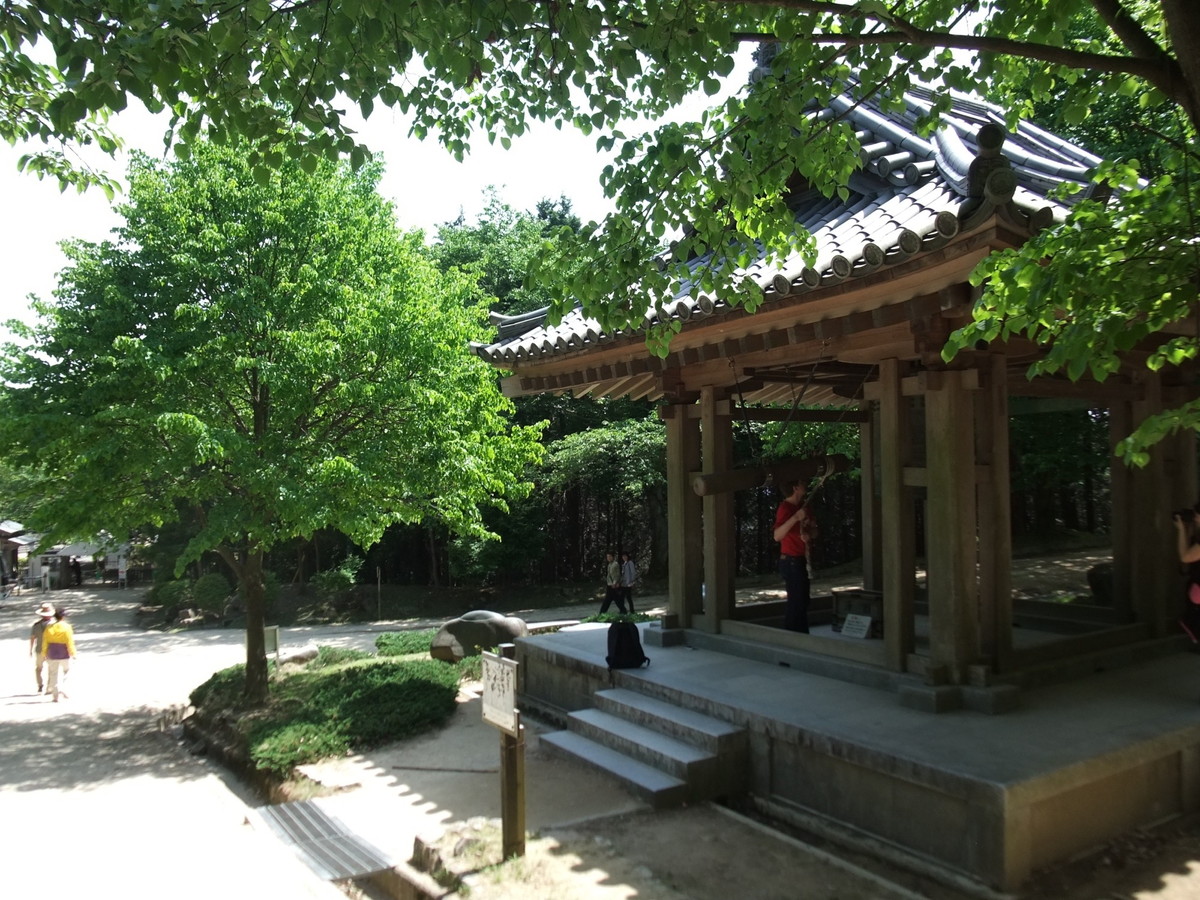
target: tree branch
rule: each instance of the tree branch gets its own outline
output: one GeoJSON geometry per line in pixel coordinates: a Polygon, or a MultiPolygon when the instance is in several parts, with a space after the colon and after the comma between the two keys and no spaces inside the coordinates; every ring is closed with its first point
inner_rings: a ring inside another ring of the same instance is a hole
{"type": "MultiPolygon", "coordinates": [[[[1186,108],[1187,95],[1179,62],[1154,41],[1120,5],[1119,0],[1092,0],[1093,4],[1110,29],[1131,52],[1131,57],[1072,50],[1068,48],[984,35],[971,35],[922,29],[907,20],[881,12],[868,12],[854,6],[822,0],[764,0],[760,5],[845,19],[880,22],[893,30],[858,34],[812,34],[806,37],[814,43],[834,45],[844,48],[893,44],[905,44],[992,53],[1045,62],[1066,67],[1135,75],[1154,85],[1186,108]]],[[[776,36],[742,32],[734,35],[740,41],[776,41],[776,36]]],[[[733,3],[737,0],[710,0],[717,3],[733,3]]]]}
{"type": "MultiPolygon", "coordinates": [[[[1120,56],[1075,50],[1068,48],[986,36],[962,35],[914,29],[910,31],[892,31],[863,34],[810,34],[803,39],[815,44],[831,45],[845,49],[854,47],[899,44],[967,50],[1036,60],[1070,68],[1135,75],[1154,85],[1177,102],[1182,103],[1186,97],[1178,64],[1173,58],[1164,55],[1159,59],[1120,56]]],[[[780,42],[776,35],[750,32],[737,32],[732,37],[742,42],[780,42]]]]}

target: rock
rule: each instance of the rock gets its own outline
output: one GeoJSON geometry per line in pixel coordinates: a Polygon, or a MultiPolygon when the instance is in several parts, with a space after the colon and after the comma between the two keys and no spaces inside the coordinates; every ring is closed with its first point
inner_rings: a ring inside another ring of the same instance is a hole
{"type": "Polygon", "coordinates": [[[304,664],[318,657],[319,651],[318,647],[314,644],[310,644],[297,648],[285,650],[281,650],[278,656],[278,665],[297,664],[304,664]]]}
{"type": "Polygon", "coordinates": [[[482,649],[493,649],[504,643],[511,643],[515,638],[528,635],[528,627],[522,619],[484,610],[474,610],[443,625],[431,643],[430,654],[433,658],[449,662],[456,662],[470,655],[479,655],[482,649]]]}

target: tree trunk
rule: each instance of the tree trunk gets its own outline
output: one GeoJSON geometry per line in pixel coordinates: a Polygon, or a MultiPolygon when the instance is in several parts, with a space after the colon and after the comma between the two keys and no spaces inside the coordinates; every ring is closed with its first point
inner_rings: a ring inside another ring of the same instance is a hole
{"type": "Polygon", "coordinates": [[[1192,0],[1162,0],[1161,6],[1167,29],[1184,80],[1184,98],[1180,104],[1196,129],[1200,130],[1200,51],[1200,7],[1192,0]]]}
{"type": "Polygon", "coordinates": [[[437,550],[437,543],[433,526],[429,525],[427,529],[430,571],[429,584],[434,587],[440,587],[439,564],[437,550]]]}
{"type": "Polygon", "coordinates": [[[264,632],[265,620],[265,591],[263,553],[257,548],[240,554],[228,548],[219,548],[218,552],[236,575],[239,589],[246,604],[246,677],[243,696],[250,705],[262,705],[269,698],[269,684],[264,632]]]}

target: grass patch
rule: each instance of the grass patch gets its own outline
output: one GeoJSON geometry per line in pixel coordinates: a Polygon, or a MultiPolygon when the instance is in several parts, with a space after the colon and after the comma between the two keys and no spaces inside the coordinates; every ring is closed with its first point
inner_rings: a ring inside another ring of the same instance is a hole
{"type": "Polygon", "coordinates": [[[379,656],[406,656],[420,654],[428,654],[433,639],[437,633],[433,628],[422,630],[389,632],[381,633],[376,637],[375,646],[379,656]]]}
{"type": "Polygon", "coordinates": [[[321,647],[324,652],[306,668],[272,678],[270,699],[263,707],[248,708],[243,700],[244,666],[240,664],[218,672],[192,692],[190,700],[203,718],[227,722],[258,770],[285,777],[297,766],[415,736],[443,723],[455,710],[459,682],[476,670],[472,665],[451,665],[434,659],[399,659],[321,647]]]}

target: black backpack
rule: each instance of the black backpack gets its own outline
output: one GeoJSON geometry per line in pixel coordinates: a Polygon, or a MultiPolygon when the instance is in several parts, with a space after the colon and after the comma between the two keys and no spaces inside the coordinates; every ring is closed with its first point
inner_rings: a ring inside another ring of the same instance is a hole
{"type": "Polygon", "coordinates": [[[606,660],[610,669],[629,668],[636,668],[649,665],[650,660],[643,652],[637,625],[632,622],[617,621],[610,624],[608,632],[608,653],[606,660]]]}

